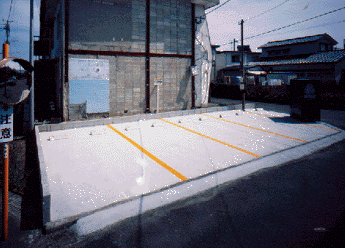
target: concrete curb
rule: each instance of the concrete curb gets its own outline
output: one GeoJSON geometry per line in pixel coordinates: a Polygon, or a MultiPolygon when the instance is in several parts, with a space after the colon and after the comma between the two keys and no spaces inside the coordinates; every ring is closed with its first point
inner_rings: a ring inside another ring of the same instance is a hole
{"type": "MultiPolygon", "coordinates": [[[[37,126],[39,132],[45,132],[56,131],[60,130],[95,126],[109,124],[115,124],[129,122],[133,122],[141,120],[156,119],[168,117],[181,116],[194,114],[198,114],[212,112],[221,111],[242,109],[242,104],[233,104],[233,105],[204,108],[185,110],[166,112],[155,114],[141,114],[130,116],[113,117],[109,118],[99,119],[80,121],[74,121],[55,124],[46,124],[37,126]]],[[[255,109],[255,103],[247,103],[245,106],[246,109],[255,109]]]]}
{"type": "Polygon", "coordinates": [[[50,220],[50,216],[51,196],[50,189],[49,185],[48,178],[46,171],[47,170],[46,165],[44,161],[43,151],[41,147],[41,143],[39,137],[39,130],[38,126],[35,126],[35,132],[36,142],[38,154],[38,160],[40,172],[41,181],[42,195],[42,205],[43,223],[49,222],[50,220]]]}

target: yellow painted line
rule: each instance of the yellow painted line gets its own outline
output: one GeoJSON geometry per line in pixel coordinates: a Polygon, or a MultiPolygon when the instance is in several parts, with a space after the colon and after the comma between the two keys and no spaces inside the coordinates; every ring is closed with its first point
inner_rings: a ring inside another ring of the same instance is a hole
{"type": "Polygon", "coordinates": [[[257,115],[265,117],[271,117],[266,115],[255,113],[245,111],[244,113],[247,113],[253,115],[257,115]]]}
{"type": "Polygon", "coordinates": [[[260,156],[251,152],[248,151],[232,145],[219,140],[205,135],[195,131],[182,126],[166,120],[162,119],[160,119],[160,120],[165,122],[171,124],[188,131],[203,137],[217,142],[222,144],[240,151],[248,154],[255,157],[260,158],[260,156]]]}
{"type": "Polygon", "coordinates": [[[231,121],[216,117],[211,116],[209,115],[203,114],[203,115],[216,119],[220,120],[234,124],[242,126],[256,130],[264,132],[275,135],[286,138],[302,142],[306,143],[307,141],[291,137],[280,134],[265,130],[258,128],[253,127],[239,123],[238,123],[231,121]]]}
{"type": "Polygon", "coordinates": [[[173,174],[180,179],[184,181],[187,180],[187,177],[186,177],[171,167],[148,151],[131,139],[123,134],[115,128],[108,124],[106,124],[107,126],[119,135],[141,151],[153,160],[159,164],[164,168],[173,174]]]}
{"type": "Polygon", "coordinates": [[[305,125],[317,128],[328,130],[338,132],[339,132],[341,131],[329,128],[317,126],[316,125],[304,124],[305,125]]]}
{"type": "MultiPolygon", "coordinates": [[[[302,124],[304,125],[312,127],[314,127],[327,130],[332,131],[339,132],[337,133],[341,132],[341,131],[330,128],[325,127],[321,127],[313,125],[307,124],[302,124]]],[[[274,116],[273,116],[258,114],[246,111],[247,112],[243,112],[246,113],[254,115],[259,115],[263,117],[272,118],[274,118],[274,116]]]]}
{"type": "MultiPolygon", "coordinates": [[[[329,128],[322,127],[314,125],[306,124],[302,124],[305,125],[312,127],[323,129],[337,132],[339,132],[341,131],[329,128]]],[[[249,112],[244,112],[246,113],[254,115],[257,115],[269,118],[272,117],[278,117],[276,116],[272,116],[260,114],[249,112]]]]}

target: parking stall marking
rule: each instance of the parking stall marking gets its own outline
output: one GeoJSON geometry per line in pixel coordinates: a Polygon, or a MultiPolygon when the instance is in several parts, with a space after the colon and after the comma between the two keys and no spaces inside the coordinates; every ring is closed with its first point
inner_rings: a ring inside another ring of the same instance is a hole
{"type": "MultiPolygon", "coordinates": [[[[307,126],[308,126],[317,128],[331,131],[334,131],[338,133],[338,132],[342,132],[341,131],[329,128],[317,126],[316,125],[306,124],[300,123],[307,126]]],[[[256,115],[261,116],[265,118],[275,117],[276,116],[271,116],[257,113],[249,112],[244,112],[252,115],[256,115]]]]}
{"type": "Polygon", "coordinates": [[[248,113],[248,114],[261,116],[267,118],[271,117],[272,116],[264,115],[262,114],[249,112],[245,111],[244,113],[248,113]]]}
{"type": "Polygon", "coordinates": [[[156,162],[164,168],[170,172],[183,181],[187,180],[187,177],[186,177],[174,169],[158,158],[144,148],[134,141],[122,133],[112,126],[108,124],[105,125],[108,127],[130,143],[141,151],[146,155],[156,162]]]}
{"type": "Polygon", "coordinates": [[[260,156],[258,155],[243,149],[232,145],[219,140],[205,135],[201,133],[195,131],[182,126],[166,120],[164,119],[158,119],[160,120],[175,126],[185,130],[203,137],[211,140],[222,144],[232,148],[248,154],[257,158],[260,158],[260,156]]]}
{"type": "Polygon", "coordinates": [[[334,131],[338,133],[338,132],[342,132],[341,131],[329,128],[323,127],[318,126],[309,124],[304,124],[304,125],[317,128],[323,129],[331,131],[334,131]]]}
{"type": "Polygon", "coordinates": [[[256,130],[264,132],[275,135],[289,139],[295,140],[301,142],[306,143],[307,141],[296,138],[295,138],[288,136],[276,133],[269,131],[254,127],[252,127],[248,125],[243,124],[231,121],[216,117],[205,114],[202,114],[205,116],[216,119],[224,121],[230,123],[242,126],[256,130]]]}

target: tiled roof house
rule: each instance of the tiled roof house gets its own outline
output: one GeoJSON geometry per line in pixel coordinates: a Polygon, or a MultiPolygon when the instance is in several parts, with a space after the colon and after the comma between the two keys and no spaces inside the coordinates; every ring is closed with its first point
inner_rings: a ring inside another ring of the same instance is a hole
{"type": "Polygon", "coordinates": [[[337,43],[332,37],[327,34],[318,34],[313,36],[300,37],[293,39],[274,41],[269,42],[261,46],[262,52],[261,61],[249,63],[245,65],[249,67],[258,66],[263,70],[271,73],[280,72],[292,72],[303,78],[320,79],[323,83],[330,82],[334,82],[339,83],[345,76],[345,50],[335,50],[334,47],[337,43]]]}

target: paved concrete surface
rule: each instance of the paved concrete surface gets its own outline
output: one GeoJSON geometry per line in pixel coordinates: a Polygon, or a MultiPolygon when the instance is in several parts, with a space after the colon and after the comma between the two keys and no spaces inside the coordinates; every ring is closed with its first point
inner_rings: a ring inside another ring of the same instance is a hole
{"type": "MultiPolygon", "coordinates": [[[[132,217],[105,230],[82,236],[79,230],[93,228],[86,226],[94,220],[85,218],[71,227],[47,236],[41,236],[37,230],[27,231],[20,239],[23,244],[42,247],[48,245],[60,247],[70,244],[79,247],[99,245],[107,247],[193,247],[197,244],[206,247],[255,247],[282,247],[274,244],[297,244],[302,240],[313,243],[318,238],[324,235],[322,227],[329,231],[339,217],[342,209],[341,202],[344,188],[341,182],[344,176],[343,163],[339,158],[344,151],[344,141],[326,149],[327,153],[320,151],[311,156],[318,154],[306,167],[304,159],[281,167],[259,172],[244,179],[235,180],[220,186],[216,183],[205,192],[188,199],[179,201],[158,209],[144,213],[145,208],[144,197],[136,198],[135,208],[140,217],[132,217]],[[323,221],[314,223],[320,226],[312,227],[303,222],[314,217],[306,213],[310,208],[314,209],[318,207],[320,202],[331,204],[327,207],[334,210],[330,212],[322,205],[322,211],[317,212],[323,221]],[[296,171],[285,169],[292,164],[297,164],[293,167],[296,171]],[[304,223],[302,227],[295,226],[293,222],[304,223]],[[321,190],[321,197],[317,197],[316,189],[321,190]],[[305,197],[309,198],[309,194],[314,195],[306,202],[305,197]],[[237,185],[234,192],[232,184],[237,185]],[[304,200],[302,205],[297,202],[304,200]],[[301,181],[302,173],[305,178],[301,181]],[[301,207],[306,210],[300,212],[301,207]],[[302,188],[305,192],[301,195],[302,188]],[[298,217],[294,216],[299,213],[298,217]]],[[[317,134],[323,136],[325,131],[332,131],[323,128],[334,128],[319,122],[322,132],[317,134]]],[[[265,115],[272,113],[261,110],[260,115],[252,117],[266,119],[265,115]]],[[[166,197],[176,195],[176,191],[164,192],[166,197]]],[[[251,146],[255,152],[260,152],[259,146],[251,146]]],[[[213,174],[213,181],[219,180],[218,174],[213,174]]],[[[294,132],[301,135],[301,131],[293,127],[294,132]]],[[[290,127],[295,124],[282,122],[290,127]]],[[[107,219],[103,217],[102,224],[107,219]]],[[[282,115],[283,121],[287,119],[282,115]]]]}
{"type": "MultiPolygon", "coordinates": [[[[152,194],[144,198],[143,209],[148,210],[169,203],[173,200],[188,197],[199,191],[214,187],[219,183],[213,173],[220,170],[228,169],[253,160],[258,161],[252,167],[248,166],[241,168],[241,174],[235,174],[235,169],[230,172],[236,178],[271,165],[261,162],[267,160],[266,156],[273,154],[269,159],[276,165],[284,161],[304,155],[345,138],[345,132],[322,122],[310,124],[301,123],[292,119],[288,115],[270,111],[250,109],[246,112],[238,111],[220,111],[207,113],[123,123],[38,133],[39,159],[42,173],[43,191],[50,196],[50,206],[45,209],[44,216],[49,216],[49,222],[59,222],[75,216],[85,215],[109,205],[131,200],[113,210],[108,209],[106,216],[115,214],[118,220],[137,214],[138,197],[143,194],[152,194]],[[204,175],[210,175],[194,190],[190,189],[196,187],[197,182],[192,180],[204,175]],[[184,181],[187,183],[177,187],[171,187],[184,181]],[[275,154],[283,151],[279,156],[275,154]],[[134,211],[127,211],[130,207],[134,211]]],[[[93,217],[99,221],[99,217],[93,217]]]]}

